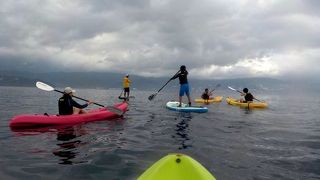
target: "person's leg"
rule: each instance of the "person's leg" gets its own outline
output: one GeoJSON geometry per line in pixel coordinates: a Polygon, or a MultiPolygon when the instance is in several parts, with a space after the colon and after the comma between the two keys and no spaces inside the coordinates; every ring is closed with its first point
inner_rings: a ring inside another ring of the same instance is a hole
{"type": "Polygon", "coordinates": [[[185,92],[184,87],[183,85],[180,85],[179,98],[179,107],[181,107],[182,101],[182,97],[184,94],[184,90],[185,92]]]}
{"type": "Polygon", "coordinates": [[[188,101],[189,106],[191,106],[191,100],[190,95],[187,95],[188,101]]]}
{"type": "Polygon", "coordinates": [[[129,97],[129,88],[125,88],[124,91],[125,92],[124,97],[127,98],[129,97]]]}
{"type": "Polygon", "coordinates": [[[127,94],[126,90],[124,90],[124,98],[126,98],[126,94],[127,94]]]}
{"type": "Polygon", "coordinates": [[[188,105],[191,106],[191,102],[190,93],[189,86],[187,83],[186,87],[185,92],[186,90],[185,94],[186,93],[188,100],[188,105]]]}
{"type": "Polygon", "coordinates": [[[130,93],[130,89],[128,87],[127,98],[128,99],[129,99],[130,93]]]}
{"type": "Polygon", "coordinates": [[[78,108],[73,107],[73,114],[80,114],[80,109],[78,108]]]}
{"type": "Polygon", "coordinates": [[[88,112],[86,110],[73,107],[73,114],[85,114],[88,112]]]}
{"type": "Polygon", "coordinates": [[[86,110],[82,109],[81,108],[79,114],[86,114],[88,112],[86,110]]]}

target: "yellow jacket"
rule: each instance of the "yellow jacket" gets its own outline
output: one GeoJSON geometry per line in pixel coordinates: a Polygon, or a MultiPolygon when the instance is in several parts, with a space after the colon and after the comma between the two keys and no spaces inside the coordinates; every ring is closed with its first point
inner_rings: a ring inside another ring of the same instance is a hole
{"type": "Polygon", "coordinates": [[[129,88],[130,86],[131,81],[128,79],[130,78],[124,77],[123,82],[123,87],[125,88],[129,88]]]}

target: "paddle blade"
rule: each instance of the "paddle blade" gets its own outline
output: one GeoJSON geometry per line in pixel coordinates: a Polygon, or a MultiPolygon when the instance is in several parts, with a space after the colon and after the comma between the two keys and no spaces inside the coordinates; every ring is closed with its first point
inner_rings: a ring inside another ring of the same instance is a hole
{"type": "Polygon", "coordinates": [[[229,86],[228,87],[228,88],[234,91],[238,91],[237,90],[229,86]]]}
{"type": "Polygon", "coordinates": [[[54,91],[54,88],[51,86],[42,82],[38,82],[40,81],[36,82],[36,87],[42,90],[49,91],[54,91]]]}
{"type": "Polygon", "coordinates": [[[116,114],[120,116],[124,114],[124,110],[123,112],[122,110],[117,108],[113,106],[106,106],[106,108],[107,110],[116,114]]]}
{"type": "Polygon", "coordinates": [[[151,95],[147,98],[151,101],[152,100],[153,100],[156,95],[156,93],[151,95]]]}

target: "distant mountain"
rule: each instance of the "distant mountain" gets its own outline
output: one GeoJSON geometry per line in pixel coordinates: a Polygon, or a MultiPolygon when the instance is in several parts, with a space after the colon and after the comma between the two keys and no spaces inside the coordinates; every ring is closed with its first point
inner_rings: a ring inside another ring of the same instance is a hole
{"type": "MultiPolygon", "coordinates": [[[[4,72],[0,72],[0,86],[34,86],[36,81],[41,81],[47,83],[56,87],[62,87],[69,86],[77,88],[96,88],[100,89],[117,88],[122,88],[122,82],[123,74],[118,73],[100,72],[57,72],[43,73],[21,72],[6,72],[2,71],[4,72]]],[[[285,82],[281,80],[268,78],[244,78],[240,79],[225,79],[217,80],[189,79],[192,88],[196,88],[203,89],[207,87],[212,88],[218,83],[225,87],[230,86],[237,88],[248,87],[252,89],[255,88],[261,89],[278,86],[282,86],[285,82]]],[[[129,75],[132,82],[132,88],[147,90],[157,90],[163,85],[167,82],[170,77],[160,78],[145,77],[133,75],[129,75]]],[[[168,84],[166,88],[168,90],[179,86],[178,79],[173,82],[168,84]]]]}

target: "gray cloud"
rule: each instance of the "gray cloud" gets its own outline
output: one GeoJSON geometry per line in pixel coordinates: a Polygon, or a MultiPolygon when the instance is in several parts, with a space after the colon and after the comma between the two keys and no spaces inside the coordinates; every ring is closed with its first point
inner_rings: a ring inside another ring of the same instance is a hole
{"type": "Polygon", "coordinates": [[[319,58],[319,51],[320,37],[318,33],[320,26],[320,19],[319,2],[315,0],[285,0],[281,1],[269,0],[249,1],[245,0],[215,1],[203,0],[199,1],[193,0],[134,0],[103,1],[99,0],[86,1],[82,0],[60,1],[53,0],[43,1],[38,0],[16,1],[3,0],[0,9],[0,62],[6,62],[2,68],[12,69],[40,69],[44,67],[53,71],[107,71],[126,72],[148,76],[166,76],[175,72],[181,64],[186,64],[189,70],[199,77],[215,77],[290,76],[296,73],[296,68],[303,64],[304,70],[302,74],[316,73],[318,69],[313,67],[314,60],[319,58]],[[305,60],[306,54],[311,58],[305,60]]]}

